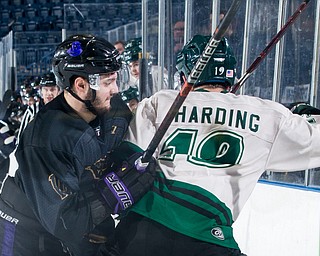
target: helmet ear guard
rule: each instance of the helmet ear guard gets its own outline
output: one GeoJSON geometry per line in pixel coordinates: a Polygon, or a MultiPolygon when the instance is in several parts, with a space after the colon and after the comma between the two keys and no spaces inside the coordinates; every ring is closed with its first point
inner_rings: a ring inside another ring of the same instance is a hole
{"type": "Polygon", "coordinates": [[[98,74],[89,74],[88,77],[88,81],[90,85],[90,89],[91,88],[94,90],[100,90],[100,75],[98,74]]]}
{"type": "MultiPolygon", "coordinates": [[[[217,48],[211,57],[209,61],[198,79],[196,86],[204,84],[219,84],[227,86],[233,86],[235,81],[236,75],[236,60],[233,51],[228,42],[226,38],[222,38],[217,48]]],[[[191,72],[191,71],[200,57],[207,44],[210,39],[210,36],[195,35],[182,49],[177,56],[177,62],[176,67],[179,73],[183,73],[187,77],[191,72]]]]}

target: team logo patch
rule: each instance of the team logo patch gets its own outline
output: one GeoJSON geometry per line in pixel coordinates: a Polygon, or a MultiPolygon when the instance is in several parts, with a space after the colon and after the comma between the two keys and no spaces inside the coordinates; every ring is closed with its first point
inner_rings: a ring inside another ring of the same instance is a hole
{"type": "Polygon", "coordinates": [[[51,174],[48,178],[49,181],[54,191],[60,196],[61,200],[63,200],[68,197],[68,196],[72,194],[72,191],[64,184],[53,174],[51,174]]]}
{"type": "Polygon", "coordinates": [[[92,165],[86,167],[85,170],[86,170],[91,172],[94,179],[99,179],[106,170],[110,167],[109,165],[107,156],[104,156],[99,159],[92,165]]]}
{"type": "Polygon", "coordinates": [[[78,41],[73,41],[75,42],[72,42],[71,48],[67,50],[67,52],[70,56],[75,57],[79,56],[83,51],[81,45],[82,44],[78,41]]]}
{"type": "Polygon", "coordinates": [[[220,227],[216,227],[211,230],[211,234],[216,238],[220,240],[225,240],[223,232],[221,228],[220,227]]]}

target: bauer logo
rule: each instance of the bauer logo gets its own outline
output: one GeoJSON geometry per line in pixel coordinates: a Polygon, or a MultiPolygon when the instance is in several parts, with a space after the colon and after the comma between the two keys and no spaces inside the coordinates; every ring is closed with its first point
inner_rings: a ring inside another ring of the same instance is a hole
{"type": "Polygon", "coordinates": [[[67,64],[67,66],[65,67],[70,68],[76,68],[80,69],[84,68],[84,64],[67,64]]]}
{"type": "Polygon", "coordinates": [[[224,238],[225,240],[224,235],[221,228],[217,227],[216,227],[211,230],[211,234],[216,238],[220,240],[224,240],[224,238]]]}
{"type": "Polygon", "coordinates": [[[11,216],[7,214],[0,210],[0,214],[1,218],[14,224],[17,225],[19,221],[18,219],[11,216]]]}
{"type": "Polygon", "coordinates": [[[133,199],[130,193],[126,187],[114,172],[111,172],[105,176],[104,180],[106,184],[117,199],[120,205],[123,210],[133,205],[133,199]]]}
{"type": "Polygon", "coordinates": [[[225,61],[225,58],[214,58],[214,61],[218,62],[222,62],[221,63],[225,61]]]}

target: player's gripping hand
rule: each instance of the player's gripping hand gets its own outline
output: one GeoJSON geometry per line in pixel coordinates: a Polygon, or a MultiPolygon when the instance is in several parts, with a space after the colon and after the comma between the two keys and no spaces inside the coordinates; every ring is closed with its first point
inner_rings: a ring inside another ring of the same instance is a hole
{"type": "Polygon", "coordinates": [[[126,160],[123,161],[114,168],[110,168],[114,170],[107,173],[102,179],[98,181],[98,187],[103,197],[107,203],[110,208],[112,209],[112,213],[119,213],[131,206],[142,198],[150,189],[154,181],[156,161],[153,157],[150,162],[142,165],[138,163],[142,156],[143,152],[137,152],[132,155],[126,160]]]}

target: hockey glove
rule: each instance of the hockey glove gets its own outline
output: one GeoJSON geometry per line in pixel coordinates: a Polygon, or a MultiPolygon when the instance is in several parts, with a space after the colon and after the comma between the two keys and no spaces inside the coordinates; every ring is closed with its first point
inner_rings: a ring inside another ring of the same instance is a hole
{"type": "Polygon", "coordinates": [[[320,110],[314,107],[313,107],[307,103],[302,102],[300,103],[294,103],[290,105],[290,109],[292,113],[297,114],[303,117],[310,123],[314,123],[316,122],[313,116],[314,115],[320,115],[320,110]]]}
{"type": "Polygon", "coordinates": [[[320,115],[320,109],[313,107],[307,103],[302,102],[300,103],[294,103],[290,105],[290,109],[292,113],[301,115],[304,114],[316,115],[320,115]]]}
{"type": "Polygon", "coordinates": [[[110,168],[112,171],[108,172],[102,179],[98,181],[98,187],[101,193],[108,205],[112,209],[112,213],[120,213],[137,202],[149,191],[153,184],[154,180],[156,165],[156,161],[153,157],[150,162],[143,165],[139,164],[138,163],[142,156],[144,152],[137,152],[130,156],[127,160],[123,160],[120,164],[115,164],[115,167],[110,168]]]}
{"type": "Polygon", "coordinates": [[[129,124],[132,117],[132,114],[125,102],[121,98],[119,94],[115,94],[111,99],[111,108],[110,112],[105,115],[101,117],[101,133],[100,137],[102,142],[104,143],[103,149],[105,154],[109,152],[116,147],[117,147],[122,140],[127,130],[129,124]]]}
{"type": "Polygon", "coordinates": [[[132,113],[125,102],[123,100],[120,93],[113,95],[111,99],[111,109],[109,113],[108,114],[109,117],[121,117],[125,119],[128,123],[131,121],[132,117],[132,113]]]}

